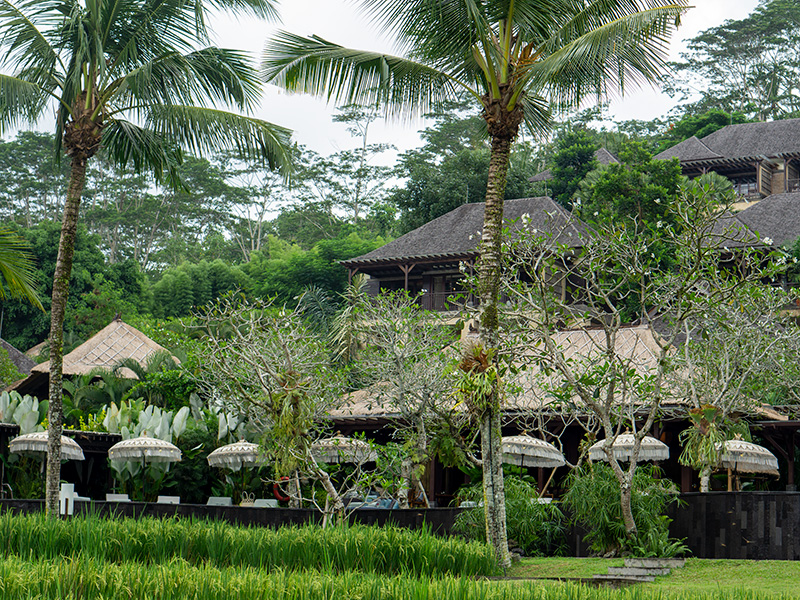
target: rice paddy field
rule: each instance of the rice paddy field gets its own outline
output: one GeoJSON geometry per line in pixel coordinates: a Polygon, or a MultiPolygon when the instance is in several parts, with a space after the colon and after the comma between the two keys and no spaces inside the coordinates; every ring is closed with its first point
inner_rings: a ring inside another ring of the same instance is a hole
{"type": "MultiPolygon", "coordinates": [[[[299,600],[424,600],[666,600],[670,598],[751,599],[800,596],[795,589],[800,575],[791,562],[766,565],[762,575],[769,579],[792,578],[790,589],[731,587],[720,582],[724,569],[741,569],[742,581],[754,583],[754,569],[733,561],[689,561],[682,574],[664,578],[671,584],[652,584],[617,590],[531,579],[486,579],[498,575],[488,546],[391,527],[377,528],[354,526],[345,528],[289,527],[278,530],[237,527],[222,523],[175,519],[114,520],[91,517],[48,520],[40,515],[13,516],[7,513],[0,516],[0,599],[146,599],[247,600],[252,599],[299,600]]],[[[607,569],[609,561],[580,562],[587,559],[530,559],[516,565],[512,574],[518,577],[585,576],[607,569]]]]}

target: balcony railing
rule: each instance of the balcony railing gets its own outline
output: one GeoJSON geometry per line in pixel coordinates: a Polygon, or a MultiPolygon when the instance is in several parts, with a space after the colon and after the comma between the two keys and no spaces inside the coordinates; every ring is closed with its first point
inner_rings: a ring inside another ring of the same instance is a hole
{"type": "Polygon", "coordinates": [[[477,306],[478,302],[478,298],[465,292],[453,292],[425,292],[417,297],[417,302],[424,310],[441,311],[456,311],[464,308],[477,306]]]}

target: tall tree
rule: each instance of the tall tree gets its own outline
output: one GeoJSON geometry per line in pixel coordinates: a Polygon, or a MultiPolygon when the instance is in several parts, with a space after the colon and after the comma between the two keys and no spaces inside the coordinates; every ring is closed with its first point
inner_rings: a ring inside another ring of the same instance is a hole
{"type": "MultiPolygon", "coordinates": [[[[493,360],[475,362],[481,365],[497,362],[499,300],[503,203],[512,144],[524,120],[533,130],[546,130],[551,106],[577,105],[587,93],[605,94],[609,88],[623,88],[630,81],[656,79],[664,66],[667,40],[687,5],[686,0],[486,0],[360,0],[363,7],[387,32],[391,32],[408,54],[404,57],[347,49],[317,37],[305,38],[283,31],[268,44],[264,57],[265,78],[289,89],[314,93],[339,102],[385,106],[388,114],[424,113],[448,99],[454,99],[457,91],[466,92],[476,102],[487,125],[491,146],[479,272],[481,343],[472,350],[493,360]]],[[[491,540],[501,564],[508,565],[500,431],[500,405],[499,388],[496,381],[480,406],[487,540],[491,540]]]]}
{"type": "Polygon", "coordinates": [[[800,106],[798,79],[800,75],[800,5],[794,0],[762,0],[753,13],[740,20],[727,20],[721,25],[705,30],[688,42],[688,52],[682,54],[682,61],[674,65],[680,76],[669,91],[676,95],[680,94],[682,101],[692,100],[688,107],[695,112],[702,112],[711,108],[720,108],[728,112],[740,111],[752,118],[763,120],[797,116],[800,106]]]}
{"type": "Polygon", "coordinates": [[[22,121],[34,122],[55,107],[56,117],[55,156],[60,158],[62,150],[70,159],[70,170],[52,296],[50,338],[49,435],[46,504],[48,514],[57,514],[61,456],[63,323],[69,287],[75,233],[88,162],[102,147],[117,166],[152,171],[157,181],[166,180],[178,186],[177,168],[183,149],[200,152],[213,148],[233,147],[265,156],[276,165],[284,162],[287,131],[266,122],[217,109],[218,104],[247,112],[258,100],[258,84],[246,57],[240,52],[209,46],[208,10],[215,7],[267,17],[276,16],[273,0],[49,0],[0,0],[0,66],[12,73],[0,75],[0,132],[22,121]]]}

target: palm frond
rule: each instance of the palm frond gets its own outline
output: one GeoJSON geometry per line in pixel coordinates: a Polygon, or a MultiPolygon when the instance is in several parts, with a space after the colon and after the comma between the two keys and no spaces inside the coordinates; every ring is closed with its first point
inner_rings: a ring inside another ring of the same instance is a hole
{"type": "Polygon", "coordinates": [[[39,85],[14,76],[0,74],[0,135],[10,128],[16,128],[24,123],[31,124],[35,123],[41,115],[48,100],[48,96],[39,85]]]}
{"type": "Polygon", "coordinates": [[[266,80],[291,91],[311,93],[338,104],[384,105],[389,116],[412,116],[424,114],[440,106],[443,102],[456,97],[456,86],[461,85],[473,94],[477,93],[439,70],[411,60],[380,53],[346,49],[316,36],[306,38],[286,32],[280,32],[268,44],[263,54],[262,71],[266,80]]]}
{"type": "Polygon", "coordinates": [[[209,5],[220,10],[224,10],[237,13],[251,14],[268,20],[279,21],[279,15],[277,7],[279,0],[208,0],[209,5]]]}
{"type": "Polygon", "coordinates": [[[35,291],[34,266],[33,258],[24,239],[9,230],[0,229],[0,299],[4,299],[8,296],[15,298],[26,298],[37,308],[44,309],[35,291]]]}
{"type": "Polygon", "coordinates": [[[146,125],[164,139],[172,140],[183,149],[197,155],[205,155],[212,151],[223,149],[235,150],[239,155],[256,159],[266,159],[271,168],[278,169],[287,175],[291,168],[290,131],[282,127],[257,119],[215,109],[187,106],[168,106],[163,105],[151,107],[146,125]]]}
{"type": "MultiPolygon", "coordinates": [[[[625,86],[630,82],[636,83],[656,81],[665,70],[669,40],[676,21],[685,8],[677,4],[673,4],[621,16],[580,34],[577,38],[561,44],[563,34],[569,28],[565,27],[558,32],[556,41],[550,40],[543,46],[544,56],[529,66],[522,75],[528,89],[546,91],[553,101],[574,106],[590,91],[604,97],[610,89],[624,92],[625,86]],[[556,49],[548,54],[551,47],[556,49]]],[[[584,25],[571,29],[573,33],[583,31],[584,25]]],[[[612,0],[605,0],[607,4],[621,4],[612,0]]]]}
{"type": "Polygon", "coordinates": [[[260,100],[260,87],[246,56],[242,52],[213,48],[207,48],[185,55],[169,53],[138,67],[110,85],[109,103],[113,106],[148,106],[154,104],[174,104],[229,105],[247,111],[252,110],[260,100]]]}
{"type": "Polygon", "coordinates": [[[37,72],[46,77],[56,69],[63,69],[58,53],[44,32],[56,30],[63,15],[59,9],[65,4],[63,0],[29,0],[15,5],[7,0],[0,0],[0,48],[2,52],[0,64],[13,65],[15,69],[37,72]]]}
{"type": "Polygon", "coordinates": [[[151,171],[158,183],[166,182],[174,188],[180,188],[178,168],[182,161],[182,155],[180,150],[169,144],[161,137],[151,130],[120,119],[115,119],[103,130],[103,146],[106,150],[111,161],[119,168],[131,168],[136,172],[147,170],[151,171]]]}

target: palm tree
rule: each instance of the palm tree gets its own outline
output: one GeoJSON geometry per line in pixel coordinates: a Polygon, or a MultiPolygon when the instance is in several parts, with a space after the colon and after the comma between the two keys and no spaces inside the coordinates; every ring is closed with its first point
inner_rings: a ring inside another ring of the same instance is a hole
{"type": "Polygon", "coordinates": [[[12,73],[0,75],[0,132],[23,121],[32,123],[55,107],[55,157],[67,154],[71,167],[53,287],[50,336],[49,439],[46,507],[50,514],[57,514],[60,457],[63,323],[72,264],[74,241],[87,164],[101,147],[117,166],[151,171],[157,181],[179,186],[177,170],[184,150],[200,154],[211,149],[234,149],[247,156],[267,157],[272,167],[287,163],[288,131],[265,122],[223,110],[219,106],[247,113],[260,97],[256,74],[243,53],[206,45],[209,40],[207,21],[210,8],[228,9],[267,18],[276,16],[273,0],[0,0],[0,68],[12,73]]]}
{"type": "MultiPolygon", "coordinates": [[[[472,350],[497,361],[498,307],[503,203],[511,145],[524,121],[536,133],[546,129],[551,108],[576,107],[588,92],[603,96],[610,90],[623,91],[628,81],[654,81],[664,69],[668,39],[687,5],[687,0],[361,0],[362,6],[384,30],[394,35],[406,55],[401,57],[347,49],[317,37],[305,38],[283,31],[267,44],[262,68],[266,79],[286,88],[320,95],[334,102],[383,105],[389,115],[421,114],[464,91],[475,100],[488,126],[491,148],[478,283],[480,300],[480,346],[472,350]]],[[[508,564],[500,444],[500,399],[495,386],[481,404],[482,449],[487,535],[503,564],[508,564]]]]}
{"type": "Polygon", "coordinates": [[[12,231],[5,229],[0,229],[0,301],[7,297],[20,298],[26,298],[35,306],[44,310],[35,290],[33,261],[25,240],[12,231]]]}

